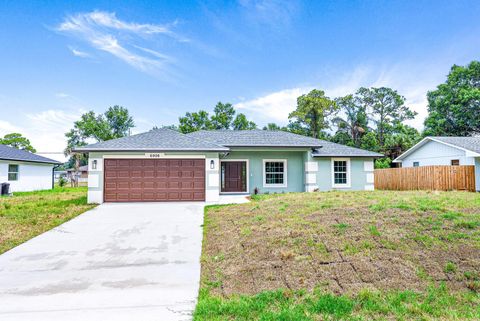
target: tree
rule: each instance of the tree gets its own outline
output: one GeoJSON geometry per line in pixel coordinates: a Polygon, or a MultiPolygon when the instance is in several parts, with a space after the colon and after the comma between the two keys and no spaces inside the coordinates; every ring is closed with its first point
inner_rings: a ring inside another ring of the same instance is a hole
{"type": "Polygon", "coordinates": [[[322,130],[329,128],[328,117],[335,113],[338,109],[335,102],[328,97],[326,97],[324,91],[315,89],[310,92],[297,98],[297,105],[296,110],[289,114],[289,119],[293,119],[306,126],[311,137],[318,138],[322,130]]]}
{"type": "Polygon", "coordinates": [[[234,130],[252,130],[257,129],[257,125],[252,121],[249,121],[243,113],[239,113],[235,118],[232,124],[234,130]]]}
{"type": "Polygon", "coordinates": [[[375,132],[371,131],[370,131],[363,135],[361,139],[360,148],[363,149],[375,152],[379,152],[380,151],[380,147],[379,145],[377,136],[375,132]]]}
{"type": "Polygon", "coordinates": [[[299,121],[289,121],[288,125],[287,126],[282,128],[282,130],[293,133],[305,136],[311,136],[311,132],[309,128],[305,126],[299,121]]]}
{"type": "Polygon", "coordinates": [[[184,116],[179,118],[179,131],[184,134],[200,130],[207,130],[212,129],[212,124],[208,112],[204,111],[203,109],[198,112],[191,112],[193,113],[187,112],[184,116]]]}
{"type": "Polygon", "coordinates": [[[419,132],[414,128],[410,126],[404,124],[400,122],[395,122],[393,125],[389,126],[385,141],[384,152],[386,155],[392,159],[395,159],[421,140],[421,136],[419,132]]]}
{"type": "Polygon", "coordinates": [[[389,157],[385,157],[385,158],[376,159],[374,165],[375,169],[377,169],[390,168],[391,166],[392,161],[389,157]]]}
{"type": "Polygon", "coordinates": [[[441,135],[448,136],[470,136],[480,133],[480,61],[473,61],[466,66],[453,65],[445,83],[439,85],[436,90],[427,93],[428,105],[428,110],[429,114],[425,121],[425,125],[424,136],[428,135],[437,136],[441,135]]]}
{"type": "Polygon", "coordinates": [[[383,149],[385,141],[385,137],[388,126],[396,122],[402,122],[409,119],[413,119],[417,113],[409,109],[405,104],[405,98],[397,93],[398,92],[388,87],[372,88],[361,87],[357,92],[363,105],[365,106],[366,110],[370,112],[373,121],[376,125],[377,136],[379,145],[383,149]]]}
{"type": "Polygon", "coordinates": [[[237,116],[235,109],[231,103],[226,103],[218,102],[214,109],[214,113],[211,117],[208,112],[201,110],[197,112],[187,112],[184,116],[179,118],[179,123],[178,130],[183,133],[188,133],[200,130],[227,130],[231,129],[238,130],[249,130],[258,128],[253,121],[249,121],[245,115],[240,112],[237,116]]]}
{"type": "MultiPolygon", "coordinates": [[[[67,141],[67,146],[63,152],[67,156],[72,154],[74,148],[86,145],[88,139],[93,139],[98,142],[128,136],[130,129],[134,127],[134,121],[127,108],[116,105],[108,108],[104,114],[97,114],[92,111],[82,114],[80,120],[74,122],[73,128],[65,134],[67,141]]],[[[69,162],[76,171],[82,164],[86,164],[88,159],[86,154],[79,153],[75,153],[69,162]]]]}
{"type": "Polygon", "coordinates": [[[128,109],[121,106],[116,105],[112,107],[109,107],[105,114],[105,119],[111,132],[113,138],[120,138],[129,135],[130,129],[134,127],[134,123],[133,119],[130,115],[128,109]]]}
{"type": "Polygon", "coordinates": [[[134,127],[134,122],[127,109],[116,105],[112,107],[109,107],[105,113],[97,115],[93,110],[81,115],[81,120],[74,122],[74,129],[67,134],[73,135],[74,134],[78,135],[77,141],[84,141],[89,138],[95,139],[98,142],[123,137],[128,135],[130,129],[134,127]]]}
{"type": "Polygon", "coordinates": [[[31,145],[30,140],[26,138],[19,133],[9,133],[11,134],[7,134],[2,138],[0,138],[0,144],[1,144],[13,147],[19,149],[28,151],[34,153],[36,152],[35,148],[31,145]]]}
{"type": "Polygon", "coordinates": [[[339,109],[345,116],[338,116],[332,119],[332,123],[337,126],[337,132],[333,138],[337,140],[336,142],[357,147],[359,147],[361,143],[361,137],[365,134],[368,129],[368,120],[366,108],[361,102],[358,96],[349,95],[335,99],[337,105],[339,109]]]}
{"type": "Polygon", "coordinates": [[[263,130],[265,130],[278,131],[283,130],[281,129],[283,128],[278,125],[274,123],[268,123],[267,125],[263,127],[263,130]]]}
{"type": "Polygon", "coordinates": [[[232,104],[230,103],[226,103],[218,102],[214,109],[214,114],[211,118],[212,129],[230,129],[236,112],[232,104]]]}

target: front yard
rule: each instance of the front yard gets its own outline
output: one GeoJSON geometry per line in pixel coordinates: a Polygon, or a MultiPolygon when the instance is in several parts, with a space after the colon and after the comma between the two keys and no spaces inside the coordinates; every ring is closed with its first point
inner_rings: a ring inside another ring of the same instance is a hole
{"type": "Polygon", "coordinates": [[[480,195],[475,193],[455,192],[396,192],[377,191],[365,192],[296,193],[281,195],[262,195],[248,204],[210,207],[206,209],[205,217],[200,298],[195,313],[195,320],[303,320],[348,319],[360,320],[381,319],[480,319],[480,195]]]}
{"type": "Polygon", "coordinates": [[[56,187],[55,189],[35,192],[31,192],[15,193],[13,197],[0,197],[0,254],[44,232],[53,228],[94,207],[95,206],[87,203],[87,191],[86,187],[74,188],[64,188],[56,187]]]}

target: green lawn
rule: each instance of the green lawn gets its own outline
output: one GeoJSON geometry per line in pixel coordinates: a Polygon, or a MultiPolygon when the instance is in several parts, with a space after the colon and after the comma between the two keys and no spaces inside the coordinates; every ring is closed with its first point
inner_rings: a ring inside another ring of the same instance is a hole
{"type": "Polygon", "coordinates": [[[36,236],[61,224],[94,207],[96,205],[87,204],[87,187],[71,188],[64,188],[56,187],[55,189],[35,192],[21,192],[16,193],[11,197],[0,197],[0,254],[36,236]]]}
{"type": "Polygon", "coordinates": [[[377,191],[363,192],[294,193],[281,195],[261,195],[248,204],[207,207],[205,213],[201,285],[199,299],[194,316],[196,320],[346,320],[394,319],[399,320],[437,320],[480,319],[480,194],[456,192],[404,192],[377,191]]]}

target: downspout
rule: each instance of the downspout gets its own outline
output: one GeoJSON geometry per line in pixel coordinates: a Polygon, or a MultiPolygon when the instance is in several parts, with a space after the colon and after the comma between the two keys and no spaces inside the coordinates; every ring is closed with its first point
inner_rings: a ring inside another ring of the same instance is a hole
{"type": "Polygon", "coordinates": [[[52,169],[52,189],[54,189],[55,179],[55,169],[59,167],[60,165],[58,164],[56,165],[54,165],[52,169]]]}

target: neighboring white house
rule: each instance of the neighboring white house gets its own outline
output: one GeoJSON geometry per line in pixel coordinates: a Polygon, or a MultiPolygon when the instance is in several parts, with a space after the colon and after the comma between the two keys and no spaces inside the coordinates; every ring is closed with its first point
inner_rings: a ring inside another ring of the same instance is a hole
{"type": "Polygon", "coordinates": [[[54,165],[61,164],[54,160],[47,158],[22,150],[0,144],[0,183],[10,183],[10,192],[50,189],[53,187],[53,171],[54,165]]]}
{"type": "Polygon", "coordinates": [[[414,146],[398,157],[392,162],[401,163],[402,167],[413,167],[435,165],[474,165],[476,176],[476,189],[480,192],[480,137],[426,137],[414,146]]]}

